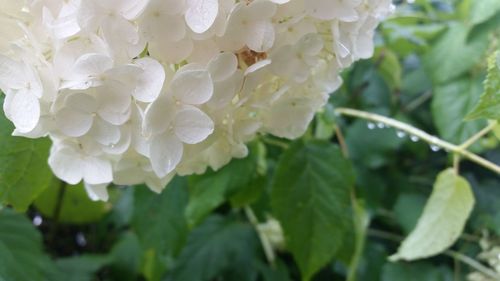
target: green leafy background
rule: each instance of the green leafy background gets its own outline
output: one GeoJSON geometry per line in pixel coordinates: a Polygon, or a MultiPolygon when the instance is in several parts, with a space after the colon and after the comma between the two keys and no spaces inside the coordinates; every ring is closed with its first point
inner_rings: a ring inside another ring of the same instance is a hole
{"type": "MultiPolygon", "coordinates": [[[[500,7],[499,0],[417,0],[410,4],[396,0],[397,12],[381,25],[376,36],[377,49],[373,58],[359,62],[343,73],[345,84],[332,96],[328,105],[318,114],[304,137],[294,142],[263,135],[250,144],[250,156],[232,162],[221,170],[191,177],[175,178],[160,196],[143,186],[110,188],[110,202],[90,202],[82,186],[63,186],[51,173],[47,163],[50,141],[46,139],[32,140],[10,136],[14,127],[0,115],[0,281],[111,281],[115,280],[178,281],[289,281],[293,280],[442,281],[466,280],[468,273],[477,270],[467,265],[463,258],[476,259],[487,232],[489,244],[500,245],[500,180],[499,175],[464,159],[453,171],[453,156],[445,151],[433,149],[428,144],[390,128],[358,119],[346,118],[335,114],[335,108],[348,107],[389,116],[415,126],[452,143],[461,144],[500,117],[500,7]],[[262,222],[280,222],[283,240],[267,246],[262,242],[262,222]]],[[[469,150],[495,163],[500,163],[500,126],[477,141],[469,150]]]]}

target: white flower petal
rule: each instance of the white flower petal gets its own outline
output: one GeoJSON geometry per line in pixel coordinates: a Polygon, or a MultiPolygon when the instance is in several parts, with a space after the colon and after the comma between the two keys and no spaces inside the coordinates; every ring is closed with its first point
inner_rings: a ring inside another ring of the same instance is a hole
{"type": "Polygon", "coordinates": [[[233,99],[238,91],[242,88],[243,80],[243,74],[241,70],[238,70],[233,76],[223,81],[215,83],[214,94],[208,104],[212,108],[220,108],[228,105],[233,99]]]}
{"type": "Polygon", "coordinates": [[[74,150],[67,147],[58,148],[52,149],[48,162],[52,170],[56,176],[69,184],[74,185],[78,184],[82,180],[83,176],[82,167],[82,162],[74,150]]]}
{"type": "MultiPolygon", "coordinates": [[[[257,21],[266,21],[268,20],[275,15],[277,10],[277,6],[274,4],[266,0],[254,0],[246,7],[245,16],[246,17],[252,20],[257,21]]],[[[330,0],[325,0],[328,1],[330,0]]]]}
{"type": "Polygon", "coordinates": [[[132,135],[129,126],[125,126],[121,128],[120,133],[120,139],[115,143],[110,144],[109,146],[103,147],[103,151],[110,154],[117,155],[122,155],[130,148],[132,141],[132,135]]]}
{"type": "Polygon", "coordinates": [[[142,67],[144,71],[137,78],[137,86],[133,94],[134,97],[139,101],[148,103],[152,102],[157,99],[160,94],[164,84],[165,80],[165,72],[163,67],[160,63],[153,59],[149,58],[144,58],[135,61],[135,65],[136,64],[142,67]]]}
{"type": "Polygon", "coordinates": [[[174,178],[175,174],[176,173],[171,173],[166,176],[162,178],[159,178],[150,176],[146,178],[146,184],[150,190],[154,192],[159,194],[163,191],[170,181],[174,178]]]}
{"type": "Polygon", "coordinates": [[[23,72],[23,68],[22,64],[0,54],[0,87],[3,91],[7,91],[9,89],[19,89],[25,86],[25,81],[23,72]]]}
{"type": "Polygon", "coordinates": [[[111,83],[111,82],[99,88],[97,97],[98,99],[99,108],[97,112],[100,117],[114,125],[121,125],[127,121],[130,116],[131,94],[131,90],[118,83],[111,83]]]}
{"type": "Polygon", "coordinates": [[[82,76],[95,76],[99,75],[112,68],[113,64],[113,60],[109,56],[101,54],[95,53],[91,53],[83,55],[77,59],[72,69],[74,74],[82,76]]]}
{"type": "Polygon", "coordinates": [[[182,70],[176,74],[171,84],[171,88],[174,96],[179,100],[187,104],[198,105],[202,104],[206,102],[210,99],[213,94],[214,87],[212,80],[208,71],[198,70],[194,70],[182,71],[182,70]]]}
{"type": "Polygon", "coordinates": [[[59,130],[65,135],[69,137],[80,137],[86,134],[91,129],[93,122],[93,118],[91,114],[77,110],[66,107],[57,112],[55,116],[56,125],[59,130]]]}
{"type": "Polygon", "coordinates": [[[157,176],[161,178],[166,176],[173,171],[182,159],[183,151],[183,144],[178,140],[176,136],[166,133],[165,134],[155,137],[152,142],[150,148],[150,158],[153,170],[157,176]]]}
{"type": "Polygon", "coordinates": [[[33,95],[29,93],[25,92],[19,92],[14,94],[8,94],[4,102],[4,110],[6,115],[14,124],[17,130],[22,133],[28,133],[35,129],[39,122],[41,113],[40,104],[39,100],[33,95]]]}
{"type": "Polygon", "coordinates": [[[307,0],[306,3],[307,8],[310,14],[315,17],[322,20],[329,20],[338,19],[343,21],[350,22],[355,21],[359,19],[358,13],[357,13],[355,8],[361,4],[361,0],[351,0],[347,1],[341,0],[307,0]]]}
{"type": "Polygon", "coordinates": [[[174,124],[175,133],[178,138],[183,142],[189,144],[194,144],[199,143],[206,139],[209,135],[213,133],[214,129],[214,124],[210,117],[202,111],[195,107],[188,107],[181,110],[176,114],[174,124]]]}
{"type": "Polygon", "coordinates": [[[112,167],[111,163],[107,160],[102,159],[97,157],[86,157],[83,162],[83,167],[78,167],[83,170],[83,178],[85,182],[92,185],[107,184],[113,181],[113,174],[112,167]]]}
{"type": "Polygon", "coordinates": [[[273,46],[275,38],[275,32],[274,27],[271,22],[260,21],[252,24],[252,26],[249,30],[247,35],[246,42],[247,46],[252,50],[256,52],[264,52],[268,50],[273,46]]]}
{"type": "Polygon", "coordinates": [[[175,115],[176,109],[175,103],[170,99],[165,96],[158,99],[147,108],[145,114],[143,125],[144,135],[148,136],[161,134],[167,130],[173,120],[175,115]]]}
{"type": "Polygon", "coordinates": [[[216,56],[208,65],[208,71],[210,72],[212,79],[216,82],[222,81],[227,79],[237,70],[238,64],[238,59],[233,53],[229,53],[225,52],[216,56]]]}
{"type": "Polygon", "coordinates": [[[109,200],[109,195],[107,189],[108,184],[105,184],[93,185],[85,183],[84,187],[89,197],[92,201],[105,201],[105,202],[109,200]]]}
{"type": "Polygon", "coordinates": [[[156,58],[163,63],[180,63],[186,59],[190,55],[193,50],[194,46],[193,42],[190,37],[185,36],[178,41],[172,42],[165,39],[159,38],[153,41],[149,41],[148,49],[151,55],[156,58]]]}
{"type": "Polygon", "coordinates": [[[100,118],[95,118],[92,126],[89,132],[89,134],[93,139],[101,144],[106,146],[110,145],[115,144],[120,140],[121,134],[119,127],[112,125],[105,121],[100,118]]]}
{"type": "Polygon", "coordinates": [[[95,98],[89,95],[81,93],[73,93],[75,94],[68,95],[64,100],[64,102],[65,106],[90,114],[95,112],[97,108],[97,102],[95,98]]]}
{"type": "Polygon", "coordinates": [[[188,10],[186,11],[185,18],[187,25],[196,33],[204,33],[213,25],[218,14],[219,8],[218,0],[187,0],[188,10]]]}

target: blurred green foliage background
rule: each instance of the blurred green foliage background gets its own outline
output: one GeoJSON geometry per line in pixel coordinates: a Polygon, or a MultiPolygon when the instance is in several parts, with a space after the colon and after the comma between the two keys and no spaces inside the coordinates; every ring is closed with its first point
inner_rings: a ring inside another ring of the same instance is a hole
{"type": "MultiPolygon", "coordinates": [[[[455,144],[462,143],[488,125],[486,120],[463,121],[475,107],[483,90],[488,58],[500,45],[500,0],[418,0],[413,3],[397,2],[397,12],[381,26],[376,38],[377,50],[373,59],[360,62],[343,74],[344,86],[331,97],[329,105],[319,113],[304,138],[295,142],[264,136],[252,143],[250,157],[234,161],[220,171],[174,180],[160,196],[141,186],[113,188],[110,203],[90,202],[82,186],[65,187],[54,179],[46,163],[50,144],[48,140],[32,140],[10,137],[12,127],[3,116],[0,120],[0,201],[5,203],[0,212],[0,281],[85,281],[98,280],[197,281],[226,280],[230,281],[343,280],[390,281],[449,281],[470,280],[472,269],[463,261],[465,257],[483,262],[478,256],[487,247],[500,246],[500,181],[498,175],[466,160],[460,163],[460,173],[471,183],[476,199],[475,208],[462,236],[450,252],[418,262],[389,262],[387,257],[396,252],[402,237],[412,231],[430,193],[437,174],[452,165],[453,159],[448,153],[393,129],[377,124],[335,115],[334,109],[340,107],[354,108],[393,117],[455,144]],[[277,236],[272,252],[266,254],[256,229],[266,229],[277,236]],[[281,243],[271,218],[278,218],[285,230],[286,246],[281,243]],[[347,146],[349,160],[344,159],[338,142],[347,146]],[[275,253],[274,261],[269,263],[269,255],[275,253]]],[[[495,163],[500,163],[499,128],[471,146],[471,150],[495,163]]]]}

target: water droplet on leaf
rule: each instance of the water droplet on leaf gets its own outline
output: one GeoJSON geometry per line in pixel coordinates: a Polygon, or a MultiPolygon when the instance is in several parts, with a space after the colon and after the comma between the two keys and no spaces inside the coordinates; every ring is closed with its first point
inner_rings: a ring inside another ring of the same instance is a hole
{"type": "Polygon", "coordinates": [[[85,247],[87,245],[87,241],[84,234],[80,232],[78,233],[77,234],[75,238],[77,245],[81,247],[85,247]]]}
{"type": "Polygon", "coordinates": [[[39,215],[35,215],[33,218],[32,222],[33,224],[34,225],[38,227],[39,226],[43,223],[43,218],[39,215]]]}

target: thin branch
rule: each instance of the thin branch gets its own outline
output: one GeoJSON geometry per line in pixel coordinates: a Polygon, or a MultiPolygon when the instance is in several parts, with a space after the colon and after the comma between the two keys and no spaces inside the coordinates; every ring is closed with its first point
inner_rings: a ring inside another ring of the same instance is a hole
{"type": "Polygon", "coordinates": [[[356,281],[357,274],[361,259],[365,248],[366,240],[366,234],[370,221],[368,215],[358,201],[354,189],[351,193],[351,200],[353,208],[354,214],[355,214],[353,219],[355,231],[355,239],[354,237],[355,243],[354,252],[350,261],[349,266],[347,277],[347,281],[356,281]]]}
{"type": "Polygon", "coordinates": [[[251,224],[253,225],[258,235],[262,245],[264,252],[269,263],[273,266],[276,258],[276,256],[271,244],[271,243],[265,234],[260,230],[259,226],[259,222],[251,207],[247,206],[244,209],[246,215],[251,224]]]}
{"type": "Polygon", "coordinates": [[[433,92],[431,91],[426,91],[426,92],[410,102],[403,110],[406,112],[410,112],[416,109],[426,102],[433,96],[433,92]]]}
{"type": "Polygon", "coordinates": [[[289,144],[288,144],[285,142],[278,140],[274,139],[264,136],[261,139],[263,143],[278,147],[279,147],[285,150],[289,148],[289,144]]]}
{"type": "Polygon", "coordinates": [[[495,122],[492,122],[486,127],[482,130],[473,136],[462,144],[460,146],[461,149],[466,149],[472,145],[477,141],[494,129],[497,125],[498,124],[497,121],[493,121],[495,122]]]}
{"type": "MultiPolygon", "coordinates": [[[[484,274],[496,280],[500,280],[500,275],[495,272],[489,268],[485,266],[479,262],[461,253],[452,250],[448,250],[441,253],[459,261],[484,274]]],[[[399,235],[375,229],[368,229],[368,235],[370,236],[379,238],[399,243],[403,240],[403,237],[399,235]]]]}
{"type": "Polygon", "coordinates": [[[387,240],[399,243],[403,241],[404,237],[399,235],[388,232],[383,231],[381,230],[373,229],[369,228],[367,232],[369,236],[370,236],[387,240]]]}
{"type": "Polygon", "coordinates": [[[60,183],[56,201],[56,205],[53,212],[52,217],[52,224],[51,228],[50,235],[52,241],[55,241],[59,227],[59,220],[62,207],[67,186],[67,183],[63,181],[60,181],[60,183]]]}
{"type": "Polygon", "coordinates": [[[456,152],[453,156],[453,167],[456,175],[459,175],[460,173],[460,155],[457,153],[456,152]]]}
{"type": "Polygon", "coordinates": [[[434,145],[446,150],[460,155],[500,175],[500,166],[477,155],[457,145],[445,141],[435,136],[433,136],[419,129],[405,123],[380,115],[363,111],[345,108],[339,108],[335,110],[335,112],[342,115],[354,117],[381,123],[389,126],[417,137],[432,145],[434,145]]]}
{"type": "Polygon", "coordinates": [[[336,136],[342,151],[343,155],[345,158],[349,158],[349,153],[348,148],[346,144],[345,138],[340,127],[337,125],[335,126],[336,136]]]}
{"type": "Polygon", "coordinates": [[[500,280],[500,275],[495,272],[482,264],[479,262],[473,259],[468,256],[458,252],[450,250],[448,250],[443,253],[446,255],[456,259],[474,269],[495,280],[500,280]]]}

